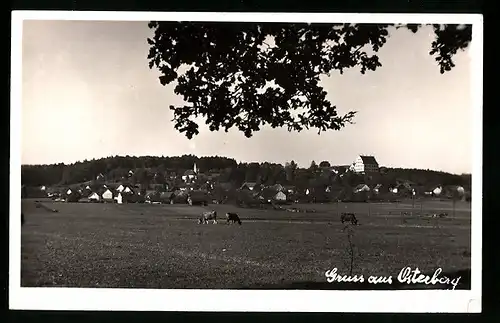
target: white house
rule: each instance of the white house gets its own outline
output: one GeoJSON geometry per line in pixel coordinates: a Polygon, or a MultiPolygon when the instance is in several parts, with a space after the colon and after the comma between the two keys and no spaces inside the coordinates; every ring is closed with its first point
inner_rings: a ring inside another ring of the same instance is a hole
{"type": "Polygon", "coordinates": [[[102,199],[104,200],[111,201],[113,200],[113,194],[108,188],[102,195],[102,199]]]}
{"type": "Polygon", "coordinates": [[[379,170],[379,165],[375,158],[376,157],[370,156],[359,155],[353,163],[350,168],[350,170],[357,173],[378,172],[379,170]]]}
{"type": "Polygon", "coordinates": [[[45,191],[46,190],[46,186],[42,186],[41,185],[40,190],[45,191]]]}
{"type": "Polygon", "coordinates": [[[194,170],[189,170],[185,171],[184,175],[182,175],[182,180],[184,180],[186,182],[192,181],[196,179],[197,178],[196,165],[195,163],[194,168],[194,170]]]}
{"type": "Polygon", "coordinates": [[[95,192],[91,194],[88,198],[89,201],[98,201],[100,200],[100,196],[96,193],[95,192]]]}
{"type": "Polygon", "coordinates": [[[70,189],[69,188],[66,192],[67,195],[71,195],[72,194],[72,190],[70,189]]]}
{"type": "Polygon", "coordinates": [[[122,192],[124,189],[124,187],[121,183],[116,190],[119,192],[122,192]]]}
{"type": "Polygon", "coordinates": [[[84,188],[87,190],[91,190],[90,186],[88,185],[84,188]]]}
{"type": "Polygon", "coordinates": [[[286,195],[281,191],[279,191],[274,197],[275,200],[280,201],[286,201],[286,195]]]}
{"type": "Polygon", "coordinates": [[[132,191],[128,186],[124,188],[121,192],[128,193],[132,193],[132,191]]]}
{"type": "Polygon", "coordinates": [[[437,186],[439,187],[434,188],[432,192],[435,195],[440,195],[442,192],[442,186],[437,186]]]}
{"type": "Polygon", "coordinates": [[[306,189],[305,191],[305,195],[309,195],[310,192],[309,189],[306,189]]]}

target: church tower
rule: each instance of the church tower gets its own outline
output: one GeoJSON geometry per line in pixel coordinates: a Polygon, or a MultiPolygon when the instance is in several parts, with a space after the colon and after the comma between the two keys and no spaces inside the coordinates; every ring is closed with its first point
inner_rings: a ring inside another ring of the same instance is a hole
{"type": "Polygon", "coordinates": [[[193,170],[196,175],[198,171],[197,168],[196,163],[194,163],[194,165],[193,170]]]}

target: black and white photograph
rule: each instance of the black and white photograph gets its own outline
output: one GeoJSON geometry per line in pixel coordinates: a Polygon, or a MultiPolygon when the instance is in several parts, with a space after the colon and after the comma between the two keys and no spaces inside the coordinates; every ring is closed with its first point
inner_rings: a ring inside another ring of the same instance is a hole
{"type": "Polygon", "coordinates": [[[257,13],[14,11],[12,17],[10,208],[10,309],[180,311],[481,312],[482,134],[482,15],[316,14],[257,13]]]}

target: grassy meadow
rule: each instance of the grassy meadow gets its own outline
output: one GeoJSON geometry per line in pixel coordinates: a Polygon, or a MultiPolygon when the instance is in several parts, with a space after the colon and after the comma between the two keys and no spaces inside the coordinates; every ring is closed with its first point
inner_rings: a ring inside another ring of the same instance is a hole
{"type": "Polygon", "coordinates": [[[338,217],[339,212],[355,212],[360,224],[352,228],[353,274],[396,276],[403,267],[410,266],[431,273],[440,266],[445,272],[470,268],[471,235],[470,231],[471,217],[470,203],[457,202],[453,215],[451,202],[427,201],[420,209],[420,204],[408,202],[396,204],[384,203],[353,203],[292,205],[300,209],[315,209],[312,213],[240,208],[230,205],[210,205],[206,207],[179,205],[60,203],[49,200],[40,200],[47,208],[37,207],[34,199],[24,199],[21,205],[27,221],[22,228],[21,247],[21,286],[141,288],[263,288],[292,288],[301,283],[318,284],[326,282],[325,272],[336,267],[340,273],[348,274],[350,269],[349,243],[346,232],[338,217]],[[218,224],[197,224],[197,219],[203,210],[217,210],[221,219],[218,224]],[[237,212],[243,221],[242,225],[227,225],[223,218],[225,212],[237,212]],[[432,218],[423,215],[448,211],[448,218],[432,218]],[[402,212],[414,213],[402,216],[402,212]]]}

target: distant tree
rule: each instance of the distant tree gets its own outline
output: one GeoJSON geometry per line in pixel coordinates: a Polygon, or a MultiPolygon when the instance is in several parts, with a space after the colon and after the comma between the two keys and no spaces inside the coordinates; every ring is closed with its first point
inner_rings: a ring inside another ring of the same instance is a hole
{"type": "Polygon", "coordinates": [[[314,171],[315,171],[319,168],[318,167],[315,161],[313,160],[310,165],[309,170],[314,171]]]}
{"type": "Polygon", "coordinates": [[[327,161],[322,161],[319,165],[320,168],[327,168],[331,167],[330,163],[327,161]]]}
{"type": "Polygon", "coordinates": [[[292,162],[286,163],[285,167],[286,177],[287,182],[291,183],[295,181],[295,174],[297,170],[298,166],[295,162],[294,160],[290,161],[292,162]]]}
{"type": "MultiPolygon", "coordinates": [[[[327,93],[319,83],[321,77],[337,70],[342,74],[344,70],[358,66],[362,74],[369,70],[373,71],[382,66],[377,55],[369,53],[369,49],[376,53],[385,44],[389,36],[388,24],[329,24],[271,23],[165,22],[151,21],[148,26],[154,31],[154,35],[147,39],[150,46],[148,58],[150,68],[156,67],[161,73],[159,80],[163,86],[177,81],[174,92],[183,96],[187,104],[183,106],[169,106],[174,115],[174,127],[190,139],[199,133],[199,126],[193,119],[200,116],[205,117],[210,131],[218,131],[221,127],[227,132],[230,128],[235,127],[249,137],[262,126],[267,124],[273,127],[287,127],[290,132],[313,128],[319,131],[340,130],[352,121],[356,112],[351,111],[344,115],[339,115],[336,107],[326,99],[327,93]],[[297,116],[293,113],[299,109],[306,110],[297,116]],[[263,89],[272,82],[276,85],[263,89]]],[[[436,56],[441,74],[455,67],[452,57],[459,51],[468,47],[472,36],[472,25],[433,25],[436,38],[431,45],[430,55],[436,56]]],[[[420,25],[403,25],[395,28],[406,27],[415,33],[419,30],[420,25]]]]}

